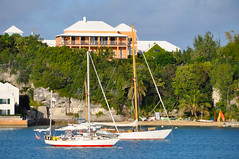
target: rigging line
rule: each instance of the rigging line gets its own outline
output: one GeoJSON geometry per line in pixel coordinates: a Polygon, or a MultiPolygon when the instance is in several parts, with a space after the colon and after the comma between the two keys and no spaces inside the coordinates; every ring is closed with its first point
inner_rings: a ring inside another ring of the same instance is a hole
{"type": "MultiPolygon", "coordinates": [[[[86,56],[82,55],[83,58],[79,66],[79,70],[82,70],[82,66],[84,61],[86,58],[86,56]]],[[[77,95],[77,97],[80,97],[80,100],[83,100],[84,95],[84,91],[82,91],[82,95],[77,95]]],[[[77,73],[75,77],[78,78],[78,75],[82,72],[78,71],[77,72],[77,73]]],[[[74,94],[78,94],[79,93],[80,94],[77,89],[76,92],[72,93],[74,94]]],[[[84,81],[83,84],[83,88],[82,86],[83,89],[82,90],[84,90],[84,81]]],[[[81,90],[79,91],[81,92],[81,90]]]]}
{"type": "Polygon", "coordinates": [[[117,60],[116,64],[115,62],[113,73],[112,72],[111,76],[110,80],[109,80],[107,85],[105,89],[105,91],[107,91],[109,84],[112,79],[116,69],[116,65],[118,65],[118,61],[120,60],[117,60]]]}
{"type": "MultiPolygon", "coordinates": [[[[144,57],[145,61],[150,73],[152,79],[155,87],[158,95],[163,107],[166,114],[168,120],[173,130],[173,127],[168,115],[167,111],[165,107],[160,94],[158,88],[154,79],[151,71],[146,58],[144,54],[145,53],[142,53],[144,57]]],[[[172,138],[173,136],[171,132],[172,138]]]]}
{"type": "MultiPolygon", "coordinates": [[[[79,68],[81,68],[78,70],[82,70],[82,66],[84,61],[86,58],[86,56],[83,56],[83,59],[79,68]]],[[[84,97],[84,90],[83,92],[84,88],[84,83],[83,81],[82,92],[82,99],[81,97],[82,101],[84,97]]],[[[77,77],[78,75],[80,72],[81,71],[77,71],[77,77]]],[[[86,81],[86,76],[85,79],[86,81]]]]}
{"type": "Polygon", "coordinates": [[[154,111],[155,111],[156,108],[161,101],[159,99],[159,101],[153,109],[149,114],[150,114],[154,111]]]}
{"type": "Polygon", "coordinates": [[[134,103],[135,93],[133,92],[131,103],[132,103],[131,110],[132,113],[132,108],[135,114],[135,107],[134,103]]]}
{"type": "MultiPolygon", "coordinates": [[[[111,80],[112,80],[114,74],[116,69],[116,65],[117,65],[119,60],[117,60],[116,64],[115,62],[113,73],[111,73],[111,76],[107,83],[107,85],[105,89],[105,92],[107,92],[107,90],[111,80]]],[[[104,99],[101,99],[101,103],[102,101],[104,99]]]]}
{"type": "MultiPolygon", "coordinates": [[[[158,95],[161,103],[162,103],[163,107],[169,121],[171,126],[172,126],[171,121],[170,122],[169,117],[163,102],[161,96],[159,92],[155,81],[152,74],[151,70],[149,66],[146,58],[144,54],[144,52],[142,52],[143,56],[147,66],[152,79],[156,89],[158,95]]],[[[139,42],[139,39],[137,35],[136,36],[136,37],[139,42]]]]}
{"type": "Polygon", "coordinates": [[[117,131],[118,134],[119,132],[119,131],[117,127],[114,119],[109,105],[105,95],[104,90],[101,84],[99,77],[97,73],[97,71],[94,64],[93,60],[90,54],[89,55],[89,56],[93,66],[95,72],[98,80],[98,82],[102,91],[104,97],[108,108],[112,119],[115,127],[117,131]]]}

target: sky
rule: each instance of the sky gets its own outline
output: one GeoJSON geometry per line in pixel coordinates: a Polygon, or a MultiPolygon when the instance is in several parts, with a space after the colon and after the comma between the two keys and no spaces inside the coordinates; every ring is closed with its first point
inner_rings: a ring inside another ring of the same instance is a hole
{"type": "Polygon", "coordinates": [[[0,34],[1,34],[10,27],[14,25],[23,31],[25,36],[29,36],[32,31],[36,34],[40,34],[40,37],[44,39],[51,40],[55,39],[56,35],[63,33],[65,28],[66,28],[80,20],[85,16],[88,21],[102,21],[114,27],[121,23],[124,23],[130,26],[132,23],[137,31],[138,40],[167,41],[175,45],[184,50],[188,47],[193,47],[193,40],[198,35],[204,36],[206,32],[210,31],[213,35],[215,40],[220,40],[221,46],[225,46],[228,42],[224,35],[226,31],[233,31],[238,34],[239,32],[239,0],[0,0],[0,34]]]}

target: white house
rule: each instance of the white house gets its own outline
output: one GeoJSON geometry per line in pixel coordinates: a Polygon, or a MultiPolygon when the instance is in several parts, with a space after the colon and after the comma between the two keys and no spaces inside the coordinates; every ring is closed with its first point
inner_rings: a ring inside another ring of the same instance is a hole
{"type": "Polygon", "coordinates": [[[55,47],[56,45],[56,40],[43,40],[42,43],[46,43],[49,47],[55,47]]]}
{"type": "Polygon", "coordinates": [[[146,52],[150,49],[156,44],[157,44],[163,49],[168,52],[175,52],[180,50],[180,48],[166,41],[137,41],[138,49],[138,51],[139,53],[146,52]]]}
{"type": "Polygon", "coordinates": [[[15,113],[15,106],[18,106],[19,104],[19,89],[8,83],[3,84],[3,83],[0,82],[0,115],[14,115],[15,113]]]}
{"type": "Polygon", "coordinates": [[[18,34],[22,36],[23,35],[23,31],[18,28],[17,27],[13,25],[12,27],[11,25],[11,27],[2,33],[6,34],[5,33],[9,34],[10,37],[12,34],[18,34]]]}

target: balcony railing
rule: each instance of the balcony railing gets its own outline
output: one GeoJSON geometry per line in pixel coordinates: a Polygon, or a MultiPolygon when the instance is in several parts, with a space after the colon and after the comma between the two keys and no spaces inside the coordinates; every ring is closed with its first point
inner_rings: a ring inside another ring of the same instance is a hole
{"type": "Polygon", "coordinates": [[[81,45],[89,45],[89,43],[84,41],[81,41],[81,45]]]}
{"type": "Polygon", "coordinates": [[[63,41],[63,45],[69,45],[68,41],[63,41]]]}
{"type": "Polygon", "coordinates": [[[119,42],[118,45],[126,45],[126,43],[124,42],[119,42]]]}
{"type": "Polygon", "coordinates": [[[108,45],[108,42],[106,41],[100,41],[100,45],[108,45]]]}
{"type": "Polygon", "coordinates": [[[119,41],[118,43],[115,41],[109,41],[111,42],[105,41],[100,41],[100,43],[97,42],[99,41],[89,41],[91,42],[85,41],[80,41],[82,42],[78,41],[71,41],[71,42],[66,40],[61,42],[63,43],[58,45],[118,45],[122,46],[126,45],[126,42],[122,41],[119,41]]]}
{"type": "Polygon", "coordinates": [[[98,45],[98,42],[96,41],[92,41],[91,40],[90,45],[98,45]]]}
{"type": "Polygon", "coordinates": [[[115,41],[110,41],[110,45],[117,45],[117,42],[115,41]]]}

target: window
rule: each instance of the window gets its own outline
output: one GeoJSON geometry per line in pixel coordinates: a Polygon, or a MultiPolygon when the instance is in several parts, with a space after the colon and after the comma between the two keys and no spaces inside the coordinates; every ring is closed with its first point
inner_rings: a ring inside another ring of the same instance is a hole
{"type": "Polygon", "coordinates": [[[75,43],[75,37],[72,37],[72,45],[76,44],[75,43]]]}
{"type": "Polygon", "coordinates": [[[120,58],[123,58],[123,53],[121,49],[120,52],[120,58]]]}
{"type": "Polygon", "coordinates": [[[160,50],[158,49],[154,49],[154,52],[160,52],[160,50]]]}
{"type": "Polygon", "coordinates": [[[0,115],[10,115],[10,110],[9,109],[7,110],[0,110],[0,115]]]}
{"type": "Polygon", "coordinates": [[[115,37],[110,37],[111,45],[115,45],[115,37]]]}
{"type": "Polygon", "coordinates": [[[103,45],[107,45],[107,37],[100,37],[100,44],[103,45]]]}
{"type": "Polygon", "coordinates": [[[81,37],[81,44],[84,44],[82,45],[87,44],[85,41],[85,37],[81,37]]]}
{"type": "Polygon", "coordinates": [[[96,37],[91,37],[90,40],[91,41],[91,45],[98,45],[98,38],[96,37]]]}
{"type": "Polygon", "coordinates": [[[0,104],[10,104],[10,99],[0,99],[0,104]]]}

